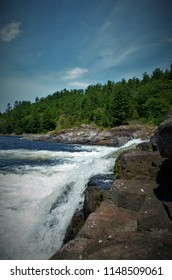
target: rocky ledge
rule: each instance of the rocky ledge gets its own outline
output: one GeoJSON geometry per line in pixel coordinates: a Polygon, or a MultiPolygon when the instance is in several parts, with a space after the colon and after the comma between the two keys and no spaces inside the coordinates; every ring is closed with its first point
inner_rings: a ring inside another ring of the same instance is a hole
{"type": "Polygon", "coordinates": [[[101,145],[113,146],[117,147],[123,145],[133,138],[139,138],[146,139],[152,135],[156,128],[151,126],[147,127],[142,125],[125,125],[113,128],[108,130],[104,130],[97,128],[93,126],[84,124],[79,127],[76,127],[68,129],[64,129],[57,132],[50,133],[45,135],[24,135],[23,138],[31,140],[37,140],[50,141],[70,144],[74,144],[101,145]]]}
{"type": "MultiPolygon", "coordinates": [[[[165,126],[172,127],[172,122],[170,120],[160,125],[156,133],[156,141],[140,144],[136,150],[129,150],[122,153],[116,161],[115,170],[117,177],[111,184],[109,188],[99,187],[92,183],[89,184],[85,194],[84,217],[85,221],[81,217],[77,221],[78,230],[71,236],[69,234],[65,244],[50,258],[55,260],[70,259],[162,259],[172,259],[172,163],[171,154],[166,151],[171,151],[172,141],[168,143],[167,139],[171,139],[171,130],[165,128],[165,126]],[[160,139],[163,130],[163,143],[165,143],[165,158],[162,152],[163,148],[160,139]],[[158,150],[155,145],[157,142],[158,150]],[[164,128],[162,131],[163,124],[164,128]]],[[[75,222],[71,225],[76,229],[75,222]]]]}

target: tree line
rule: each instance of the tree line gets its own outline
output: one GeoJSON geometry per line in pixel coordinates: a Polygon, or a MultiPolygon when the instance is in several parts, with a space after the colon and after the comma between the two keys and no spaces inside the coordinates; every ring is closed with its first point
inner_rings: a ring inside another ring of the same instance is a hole
{"type": "Polygon", "coordinates": [[[157,125],[162,121],[172,105],[172,64],[170,68],[164,71],[157,67],[150,76],[145,72],[141,79],[134,77],[127,81],[123,79],[117,83],[110,81],[103,85],[99,83],[95,85],[88,86],[85,90],[79,89],[69,90],[65,89],[56,92],[44,98],[36,98],[34,103],[27,101],[16,101],[13,106],[7,103],[7,108],[5,112],[0,114],[0,134],[9,134],[13,133],[17,134],[28,133],[44,133],[48,131],[57,130],[85,124],[93,124],[99,127],[105,128],[109,128],[120,125],[127,124],[128,122],[135,121],[145,123],[149,123],[157,125]]]}

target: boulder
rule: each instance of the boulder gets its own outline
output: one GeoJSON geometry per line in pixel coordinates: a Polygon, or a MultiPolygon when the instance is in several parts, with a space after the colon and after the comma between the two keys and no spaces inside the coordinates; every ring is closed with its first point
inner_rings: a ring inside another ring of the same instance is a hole
{"type": "Polygon", "coordinates": [[[111,200],[105,200],[96,211],[90,214],[87,219],[84,225],[81,229],[77,235],[77,237],[87,238],[89,239],[93,237],[97,239],[103,239],[107,240],[112,237],[114,233],[121,232],[127,232],[136,231],[137,229],[137,213],[134,211],[117,207],[114,204],[111,200]]]}
{"type": "Polygon", "coordinates": [[[156,139],[156,143],[160,153],[162,156],[167,158],[172,159],[172,118],[170,118],[166,120],[159,125],[155,133],[156,139]]]}
{"type": "Polygon", "coordinates": [[[145,201],[138,214],[138,228],[139,230],[156,231],[160,231],[164,230],[167,231],[171,231],[172,229],[172,223],[169,218],[162,202],[155,197],[156,196],[152,194],[148,194],[145,200],[145,201]]]}
{"type": "Polygon", "coordinates": [[[157,151],[157,148],[154,137],[153,136],[149,142],[143,142],[137,145],[136,148],[137,149],[142,150],[140,151],[145,151],[150,152],[157,151]]]}
{"type": "Polygon", "coordinates": [[[57,252],[52,256],[51,260],[102,260],[156,260],[171,260],[172,256],[172,235],[168,234],[162,235],[160,237],[154,233],[145,232],[145,233],[138,232],[136,233],[131,232],[126,234],[121,233],[111,240],[98,240],[94,238],[89,239],[83,238],[78,237],[66,244],[57,252]]]}
{"type": "Polygon", "coordinates": [[[114,179],[114,175],[112,174],[100,174],[91,178],[85,191],[84,206],[84,218],[86,219],[90,213],[94,212],[100,205],[101,203],[109,197],[109,189],[110,189],[114,179]]]}
{"type": "Polygon", "coordinates": [[[116,206],[125,208],[136,211],[139,211],[143,204],[148,193],[153,193],[153,189],[158,186],[157,185],[155,181],[149,181],[132,179],[130,180],[120,179],[116,179],[113,184],[111,190],[110,194],[111,193],[110,197],[114,202],[116,206]]]}
{"type": "Polygon", "coordinates": [[[172,235],[161,236],[160,238],[154,234],[147,233],[141,234],[143,233],[128,233],[126,234],[122,234],[115,239],[108,243],[107,242],[99,244],[95,250],[94,244],[86,257],[86,259],[97,260],[101,259],[110,260],[148,260],[163,259],[167,259],[171,260],[172,255],[171,251],[172,247],[172,235]]]}
{"type": "Polygon", "coordinates": [[[162,162],[162,158],[159,153],[160,152],[150,152],[138,150],[128,150],[126,151],[125,151],[120,155],[116,161],[115,166],[115,174],[117,178],[127,179],[128,180],[134,178],[132,179],[143,180],[156,180],[157,174],[160,168],[162,162]]]}
{"type": "Polygon", "coordinates": [[[118,260],[157,259],[172,259],[172,235],[169,233],[159,233],[146,231],[142,232],[137,231],[137,212],[117,207],[109,200],[105,200],[101,205],[94,213],[90,214],[85,224],[75,238],[66,244],[51,257],[52,260],[62,260],[66,259],[70,260],[97,260],[101,259],[108,260],[118,260]]]}

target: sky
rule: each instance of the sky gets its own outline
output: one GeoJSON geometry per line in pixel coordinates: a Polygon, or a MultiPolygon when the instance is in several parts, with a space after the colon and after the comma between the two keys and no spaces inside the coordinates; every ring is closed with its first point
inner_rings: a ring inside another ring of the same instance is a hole
{"type": "Polygon", "coordinates": [[[25,100],[34,102],[36,97],[40,98],[64,89],[84,89],[89,85],[98,83],[105,84],[109,80],[117,82],[123,78],[127,79],[135,77],[141,78],[144,72],[150,74],[157,68],[164,70],[169,69],[172,62],[172,0],[28,0],[0,0],[0,113],[5,111],[9,102],[13,106],[15,101],[21,101],[25,100]]]}

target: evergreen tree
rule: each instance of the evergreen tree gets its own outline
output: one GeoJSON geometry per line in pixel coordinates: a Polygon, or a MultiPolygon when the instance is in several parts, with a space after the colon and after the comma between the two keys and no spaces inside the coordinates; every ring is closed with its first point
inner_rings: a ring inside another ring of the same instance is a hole
{"type": "Polygon", "coordinates": [[[163,72],[160,68],[155,69],[150,76],[145,72],[141,80],[135,77],[127,81],[123,78],[121,82],[115,83],[109,80],[105,85],[98,84],[88,86],[86,90],[69,90],[65,89],[57,92],[44,98],[36,98],[34,103],[27,101],[15,101],[13,108],[9,102],[7,108],[5,112],[0,114],[0,133],[8,134],[13,133],[19,134],[24,133],[42,133],[50,130],[66,128],[82,124],[84,123],[89,124],[93,123],[99,126],[109,128],[118,125],[124,124],[131,120],[143,121],[149,123],[153,123],[157,124],[164,118],[172,104],[172,64],[170,68],[163,72]]]}
{"type": "Polygon", "coordinates": [[[130,100],[129,91],[127,90],[127,86],[122,84],[123,83],[118,83],[115,87],[113,93],[112,92],[113,102],[113,106],[112,104],[113,112],[113,117],[114,125],[118,125],[125,124],[127,121],[129,117],[130,109],[130,100]]]}

